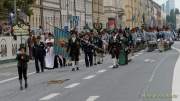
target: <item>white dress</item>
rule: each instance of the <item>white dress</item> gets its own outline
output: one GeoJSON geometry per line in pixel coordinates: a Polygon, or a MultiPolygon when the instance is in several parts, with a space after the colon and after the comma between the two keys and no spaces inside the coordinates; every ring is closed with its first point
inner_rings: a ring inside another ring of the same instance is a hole
{"type": "MultiPolygon", "coordinates": [[[[46,50],[45,63],[45,67],[48,69],[53,69],[54,67],[54,56],[55,58],[54,50],[53,46],[48,46],[46,50]]],[[[49,40],[48,38],[46,41],[46,45],[48,43],[54,43],[54,39],[49,40]]]]}

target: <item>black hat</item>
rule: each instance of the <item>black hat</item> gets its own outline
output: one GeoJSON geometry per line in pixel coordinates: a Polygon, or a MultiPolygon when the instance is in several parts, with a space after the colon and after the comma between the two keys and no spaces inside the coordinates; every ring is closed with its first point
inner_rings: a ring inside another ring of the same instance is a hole
{"type": "Polygon", "coordinates": [[[71,30],[70,33],[71,35],[75,34],[76,36],[78,32],[74,30],[71,30]]]}

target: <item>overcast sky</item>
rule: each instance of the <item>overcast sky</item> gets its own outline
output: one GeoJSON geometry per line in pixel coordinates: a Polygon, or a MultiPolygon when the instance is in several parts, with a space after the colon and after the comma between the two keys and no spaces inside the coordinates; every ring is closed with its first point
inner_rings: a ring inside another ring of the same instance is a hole
{"type": "MultiPolygon", "coordinates": [[[[180,10],[180,0],[175,0],[176,8],[179,8],[180,10]]],[[[153,0],[159,3],[160,4],[161,4],[167,1],[168,0],[153,0]]]]}

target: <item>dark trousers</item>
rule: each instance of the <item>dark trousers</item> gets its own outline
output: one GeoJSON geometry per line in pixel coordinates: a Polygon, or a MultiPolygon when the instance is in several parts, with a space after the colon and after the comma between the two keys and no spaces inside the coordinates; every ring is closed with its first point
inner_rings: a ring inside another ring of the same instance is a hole
{"type": "Polygon", "coordinates": [[[45,66],[45,62],[43,57],[39,58],[36,57],[35,60],[36,72],[38,73],[40,71],[39,67],[39,63],[40,61],[41,68],[41,72],[44,72],[44,66],[45,68],[44,64],[45,66]]]}
{"type": "Polygon", "coordinates": [[[85,53],[85,59],[86,67],[93,66],[93,53],[85,53]]]}
{"type": "Polygon", "coordinates": [[[56,54],[54,61],[54,68],[58,68],[58,62],[59,62],[61,67],[64,67],[66,64],[66,59],[64,57],[62,62],[61,58],[57,55],[56,54]]]}
{"type": "Polygon", "coordinates": [[[22,80],[24,77],[25,82],[27,79],[27,67],[19,66],[18,69],[19,80],[22,80]]]}

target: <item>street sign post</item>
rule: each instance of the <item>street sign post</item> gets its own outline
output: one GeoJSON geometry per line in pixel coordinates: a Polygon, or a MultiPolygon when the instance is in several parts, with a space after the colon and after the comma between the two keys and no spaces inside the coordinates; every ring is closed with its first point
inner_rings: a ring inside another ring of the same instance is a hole
{"type": "Polygon", "coordinates": [[[21,45],[22,43],[22,36],[28,35],[29,31],[29,26],[22,24],[18,24],[20,25],[15,25],[13,28],[14,35],[19,36],[21,36],[21,45]]]}

